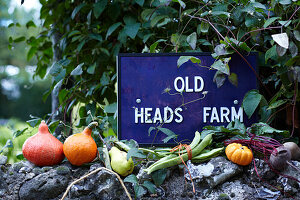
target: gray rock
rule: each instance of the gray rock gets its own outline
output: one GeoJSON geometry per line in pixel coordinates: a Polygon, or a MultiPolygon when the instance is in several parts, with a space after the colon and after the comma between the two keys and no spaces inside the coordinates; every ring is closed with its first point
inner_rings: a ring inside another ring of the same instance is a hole
{"type": "Polygon", "coordinates": [[[57,166],[59,167],[55,168],[57,174],[60,175],[66,175],[71,173],[71,171],[69,167],[65,166],[57,166]]]}
{"type": "Polygon", "coordinates": [[[282,186],[284,191],[287,192],[292,195],[298,192],[298,191],[300,187],[300,183],[297,181],[300,181],[300,173],[296,168],[300,169],[300,162],[296,161],[292,161],[290,162],[294,167],[288,165],[286,169],[282,172],[280,172],[288,177],[279,176],[277,180],[278,183],[281,183],[282,186]]]}
{"type": "Polygon", "coordinates": [[[253,165],[250,166],[248,170],[248,174],[249,174],[250,181],[259,182],[260,182],[262,178],[263,180],[267,181],[275,179],[275,177],[278,175],[272,171],[267,163],[263,160],[257,159],[258,158],[254,159],[255,164],[256,166],[256,170],[253,165]]]}
{"type": "MultiPolygon", "coordinates": [[[[88,177],[79,183],[72,186],[68,196],[71,199],[94,199],[93,197],[97,197],[95,199],[128,199],[123,188],[120,183],[116,176],[110,172],[104,170],[100,170],[100,171],[88,177]]],[[[92,168],[90,169],[94,169],[94,167],[92,168]]]]}
{"type": "MultiPolygon", "coordinates": [[[[193,180],[196,180],[196,182],[206,182],[210,187],[214,187],[224,182],[241,173],[243,168],[229,161],[223,157],[219,156],[220,157],[213,158],[207,163],[196,165],[192,164],[189,160],[187,163],[191,176],[193,180]]],[[[185,177],[190,181],[190,177],[186,169],[185,177]]]]}
{"type": "Polygon", "coordinates": [[[19,173],[28,173],[32,171],[32,168],[26,167],[22,167],[19,171],[19,173]]]}
{"type": "Polygon", "coordinates": [[[2,165],[6,164],[8,159],[7,156],[1,155],[0,156],[0,165],[2,165]]]}
{"type": "Polygon", "coordinates": [[[4,172],[2,172],[1,168],[0,171],[0,199],[3,198],[6,191],[8,187],[8,186],[5,180],[4,179],[4,172]]]}
{"type": "Polygon", "coordinates": [[[43,199],[49,199],[57,197],[62,193],[64,192],[68,185],[69,181],[69,176],[67,175],[61,176],[63,175],[58,175],[55,170],[50,170],[49,172],[43,173],[24,183],[21,187],[19,191],[19,196],[20,200],[26,200],[39,199],[41,198],[41,194],[43,194],[43,199]]]}

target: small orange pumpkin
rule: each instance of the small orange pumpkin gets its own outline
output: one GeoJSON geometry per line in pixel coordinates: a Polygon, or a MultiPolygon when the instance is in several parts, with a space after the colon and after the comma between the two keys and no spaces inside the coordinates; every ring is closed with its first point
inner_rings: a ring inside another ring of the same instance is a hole
{"type": "Polygon", "coordinates": [[[70,163],[74,165],[79,166],[85,163],[88,163],[94,160],[97,154],[97,146],[94,140],[91,135],[92,131],[93,128],[99,124],[96,122],[91,122],[83,131],[83,132],[72,135],[68,137],[65,141],[63,145],[63,150],[66,157],[69,161],[70,163]]]}
{"type": "Polygon", "coordinates": [[[249,148],[238,143],[232,143],[228,145],[225,150],[225,153],[228,159],[234,163],[238,164],[239,165],[245,166],[250,164],[253,158],[253,154],[251,150],[249,148]]]}

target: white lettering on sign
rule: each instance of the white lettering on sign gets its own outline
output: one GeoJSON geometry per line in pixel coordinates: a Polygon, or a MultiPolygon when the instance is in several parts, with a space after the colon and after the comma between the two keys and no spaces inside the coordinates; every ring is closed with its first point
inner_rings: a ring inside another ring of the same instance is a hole
{"type": "Polygon", "coordinates": [[[230,108],[232,109],[230,109],[226,107],[220,107],[220,109],[218,111],[216,107],[203,107],[203,122],[206,123],[209,121],[211,123],[215,122],[220,123],[227,122],[229,123],[231,118],[231,121],[234,121],[235,119],[239,119],[240,122],[243,122],[243,110],[240,106],[237,113],[235,106],[230,108]],[[231,117],[229,119],[229,116],[231,113],[231,117]]]}
{"type": "Polygon", "coordinates": [[[155,108],[155,110],[154,115],[152,115],[153,108],[135,108],[135,122],[136,124],[141,123],[141,124],[146,123],[155,123],[159,122],[162,123],[162,122],[166,123],[170,123],[174,120],[176,123],[180,123],[183,121],[183,117],[180,112],[184,111],[181,109],[183,108],[177,108],[174,110],[168,106],[163,108],[163,117],[162,117],[160,108],[155,108]]]}
{"type": "Polygon", "coordinates": [[[195,92],[201,92],[204,88],[204,81],[202,77],[200,76],[194,76],[194,88],[190,87],[189,82],[189,77],[187,76],[184,78],[180,77],[176,77],[174,81],[174,89],[178,92],[182,93],[184,91],[188,93],[195,92]]]}

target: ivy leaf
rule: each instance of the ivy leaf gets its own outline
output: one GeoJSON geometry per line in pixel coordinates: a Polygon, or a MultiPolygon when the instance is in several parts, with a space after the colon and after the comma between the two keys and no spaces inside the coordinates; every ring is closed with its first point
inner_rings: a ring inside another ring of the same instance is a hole
{"type": "Polygon", "coordinates": [[[289,46],[289,39],[287,34],[285,33],[281,33],[279,34],[275,34],[271,35],[274,41],[282,47],[287,49],[289,46]]]}
{"type": "Polygon", "coordinates": [[[130,148],[130,149],[127,154],[127,160],[132,157],[141,158],[146,158],[146,154],[145,156],[142,151],[137,149],[138,148],[130,148]]]}
{"type": "Polygon", "coordinates": [[[190,46],[194,51],[196,47],[197,38],[197,36],[196,32],[194,32],[187,37],[187,41],[190,46]]]}
{"type": "Polygon", "coordinates": [[[292,33],[294,33],[294,36],[296,40],[300,41],[300,32],[297,30],[296,30],[292,33]]]}
{"type": "Polygon", "coordinates": [[[272,59],[275,60],[277,56],[276,45],[274,45],[268,50],[267,51],[265,54],[265,62],[269,61],[268,60],[268,59],[272,59]]]}
{"type": "Polygon", "coordinates": [[[126,25],[125,25],[124,29],[126,34],[131,38],[134,39],[136,36],[141,25],[140,23],[131,23],[126,25]]]}
{"type": "Polygon", "coordinates": [[[31,20],[26,23],[26,27],[27,29],[31,27],[36,27],[35,23],[31,20]]]}
{"type": "Polygon", "coordinates": [[[164,42],[167,40],[161,39],[158,40],[150,46],[150,53],[155,53],[155,50],[157,46],[160,42],[164,42]]]}
{"type": "Polygon", "coordinates": [[[209,29],[210,26],[209,23],[207,23],[203,21],[202,20],[200,27],[201,32],[203,33],[207,33],[209,29]]]}
{"type": "Polygon", "coordinates": [[[182,0],[171,0],[174,2],[178,2],[183,9],[185,9],[186,5],[182,0]]]}
{"type": "Polygon", "coordinates": [[[298,48],[295,44],[295,43],[291,41],[289,46],[289,50],[293,58],[294,57],[298,55],[298,48]]]}
{"type": "Polygon", "coordinates": [[[23,135],[28,128],[26,128],[22,130],[18,130],[13,133],[13,139],[17,138],[19,136],[23,135]]]}
{"type": "Polygon", "coordinates": [[[251,117],[258,106],[262,98],[262,95],[256,90],[249,90],[251,91],[247,92],[243,100],[242,106],[244,110],[248,117],[249,118],[251,117]]]}
{"type": "Polygon", "coordinates": [[[287,102],[287,100],[280,100],[276,101],[269,105],[270,106],[266,109],[268,110],[273,109],[279,107],[287,102]]]}
{"type": "Polygon", "coordinates": [[[156,187],[152,182],[148,181],[144,181],[144,183],[142,185],[147,188],[150,193],[155,194],[156,192],[156,187]]]}
{"type": "Polygon", "coordinates": [[[104,10],[107,4],[107,0],[101,0],[94,4],[93,12],[96,19],[98,19],[101,14],[104,10]]]}
{"type": "Polygon", "coordinates": [[[29,125],[29,126],[34,127],[39,124],[40,124],[41,120],[40,118],[34,118],[36,119],[32,119],[25,122],[29,125]]]}
{"type": "Polygon", "coordinates": [[[86,3],[82,3],[80,4],[77,6],[76,6],[71,15],[71,18],[74,19],[78,12],[85,6],[86,6],[86,3]]]}
{"type": "Polygon", "coordinates": [[[105,106],[104,109],[105,112],[108,113],[115,113],[117,110],[117,103],[116,102],[105,106]]]}
{"type": "Polygon", "coordinates": [[[152,131],[157,129],[154,127],[149,127],[148,132],[148,136],[150,136],[152,131]]]}
{"type": "Polygon", "coordinates": [[[228,79],[234,86],[238,87],[238,77],[236,73],[231,73],[229,77],[228,75],[228,79]]]}
{"type": "Polygon", "coordinates": [[[94,63],[88,67],[87,72],[87,73],[92,74],[94,74],[96,66],[96,62],[94,63]]]}
{"type": "Polygon", "coordinates": [[[109,27],[107,31],[106,38],[107,39],[119,26],[123,23],[120,22],[118,22],[114,24],[109,27]]]}
{"type": "Polygon", "coordinates": [[[280,17],[272,17],[268,19],[267,19],[264,24],[263,27],[266,28],[271,24],[278,19],[280,19],[280,17]]]}
{"type": "Polygon", "coordinates": [[[79,64],[71,73],[71,75],[76,76],[77,75],[81,75],[83,73],[82,66],[85,64],[83,63],[79,64]]]}
{"type": "Polygon", "coordinates": [[[174,132],[169,129],[165,128],[157,127],[158,131],[159,130],[168,136],[171,136],[176,135],[174,132]]]}
{"type": "Polygon", "coordinates": [[[224,44],[221,44],[217,45],[214,49],[214,50],[217,55],[218,56],[227,55],[228,53],[226,49],[226,45],[224,44]]]}
{"type": "Polygon", "coordinates": [[[154,182],[154,183],[157,187],[161,185],[164,181],[166,177],[167,173],[167,169],[165,168],[158,170],[151,173],[152,179],[154,182]]]}
{"type": "Polygon", "coordinates": [[[138,182],[138,181],[137,177],[133,174],[132,174],[128,176],[122,181],[135,184],[139,183],[138,182]]]}
{"type": "Polygon", "coordinates": [[[109,85],[110,81],[110,78],[108,72],[104,72],[100,80],[100,84],[103,86],[109,85]]]}
{"type": "Polygon", "coordinates": [[[178,60],[177,61],[177,66],[178,68],[182,65],[190,60],[194,63],[196,63],[201,64],[201,60],[199,58],[192,56],[180,56],[178,60]]]}
{"type": "Polygon", "coordinates": [[[143,186],[136,184],[134,186],[134,190],[137,198],[140,198],[147,193],[147,192],[143,186]]]}
{"type": "Polygon", "coordinates": [[[230,58],[224,58],[226,59],[224,63],[222,60],[218,60],[214,62],[211,66],[211,68],[213,68],[227,75],[230,75],[230,72],[229,67],[227,63],[229,62],[230,58]]]}
{"type": "Polygon", "coordinates": [[[287,49],[280,46],[281,45],[276,45],[276,51],[279,57],[280,55],[280,57],[283,56],[287,51],[287,49]]]}
{"type": "Polygon", "coordinates": [[[213,82],[216,83],[218,89],[219,88],[224,84],[224,83],[226,79],[226,75],[223,73],[219,71],[216,71],[215,76],[214,74],[213,82]]]}
{"type": "Polygon", "coordinates": [[[142,7],[144,3],[144,0],[135,0],[136,3],[142,7]]]}

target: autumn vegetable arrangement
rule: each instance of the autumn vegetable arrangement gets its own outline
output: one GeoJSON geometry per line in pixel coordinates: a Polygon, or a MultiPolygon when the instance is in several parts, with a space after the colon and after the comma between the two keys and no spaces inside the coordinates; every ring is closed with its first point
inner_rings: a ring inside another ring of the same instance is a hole
{"type": "MultiPolygon", "coordinates": [[[[256,169],[254,158],[257,156],[263,158],[274,172],[299,182],[300,181],[292,177],[286,176],[281,173],[288,165],[296,170],[300,170],[292,164],[291,160],[300,160],[300,148],[295,142],[287,142],[282,144],[277,140],[269,136],[275,133],[279,135],[287,137],[286,132],[279,131],[261,123],[255,124],[247,129],[238,121],[232,122],[226,127],[205,127],[201,133],[196,130],[194,138],[190,144],[180,144],[173,148],[140,148],[135,141],[118,141],[116,138],[109,140],[105,140],[99,135],[102,144],[99,148],[92,136],[92,130],[99,125],[97,122],[92,122],[80,133],[74,134],[70,136],[62,143],[49,132],[47,124],[43,120],[39,126],[38,133],[26,140],[22,149],[24,157],[31,162],[38,166],[47,166],[56,165],[62,162],[65,157],[72,164],[76,166],[80,166],[100,159],[105,165],[105,169],[109,171],[112,170],[124,178],[125,177],[124,181],[134,183],[135,191],[139,191],[138,187],[142,187],[139,183],[133,182],[135,175],[132,173],[136,164],[149,160],[155,161],[143,171],[152,175],[152,174],[169,167],[183,164],[187,168],[186,161],[190,160],[191,162],[198,163],[206,161],[223,153],[225,148],[225,156],[232,162],[242,166],[246,166],[252,163],[256,169]]],[[[144,186],[150,191],[153,191],[152,183],[146,182],[144,186]]]]}

